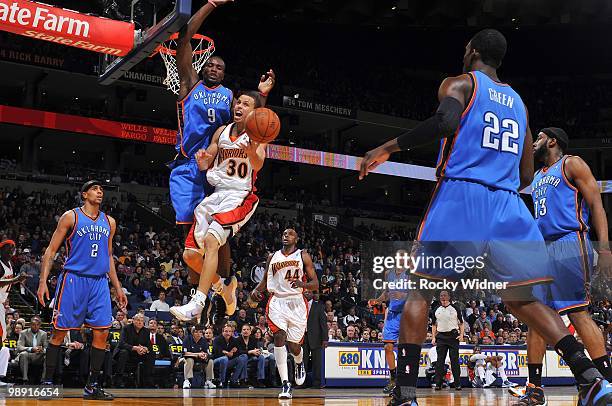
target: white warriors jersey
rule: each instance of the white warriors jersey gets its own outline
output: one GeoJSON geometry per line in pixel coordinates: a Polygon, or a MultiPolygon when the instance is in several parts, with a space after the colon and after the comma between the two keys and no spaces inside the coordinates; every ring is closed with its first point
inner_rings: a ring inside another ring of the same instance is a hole
{"type": "MultiPolygon", "coordinates": [[[[12,266],[10,262],[7,264],[0,260],[0,265],[2,268],[4,272],[4,274],[1,279],[8,279],[13,278],[14,274],[12,266]]],[[[0,288],[0,304],[6,303],[5,302],[8,297],[8,291],[11,285],[7,285],[0,288]]]]}
{"type": "Polygon", "coordinates": [[[299,280],[306,281],[304,266],[300,249],[296,249],[297,250],[288,255],[283,254],[281,250],[275,252],[269,264],[267,279],[267,290],[276,296],[280,297],[284,297],[303,294],[303,288],[292,288],[292,282],[299,280]]]}
{"type": "Polygon", "coordinates": [[[233,123],[226,126],[220,135],[218,142],[218,152],[213,167],[208,170],[206,175],[208,182],[218,190],[227,190],[254,191],[254,183],[256,178],[256,174],[246,154],[239,146],[249,141],[248,135],[244,132],[235,139],[233,141],[230,136],[232,127],[236,124],[233,123]]]}

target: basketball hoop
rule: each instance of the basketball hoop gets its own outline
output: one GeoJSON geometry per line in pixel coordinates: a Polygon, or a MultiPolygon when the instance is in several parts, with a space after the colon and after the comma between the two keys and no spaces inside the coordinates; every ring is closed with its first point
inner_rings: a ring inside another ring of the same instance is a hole
{"type": "MultiPolygon", "coordinates": [[[[178,33],[175,33],[160,45],[155,51],[152,56],[159,52],[167,69],[167,75],[163,83],[171,91],[177,95],[179,94],[180,84],[176,60],[178,33]]],[[[201,34],[195,34],[192,39],[193,55],[193,60],[192,65],[198,74],[209,58],[215,52],[214,40],[201,34]]]]}

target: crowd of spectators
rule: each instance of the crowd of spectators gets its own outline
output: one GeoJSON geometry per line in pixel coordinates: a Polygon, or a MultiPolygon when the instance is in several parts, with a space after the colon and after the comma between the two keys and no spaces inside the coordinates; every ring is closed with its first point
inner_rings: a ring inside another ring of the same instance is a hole
{"type": "MultiPolygon", "coordinates": [[[[108,369],[124,371],[127,365],[142,358],[143,365],[152,362],[159,367],[143,369],[141,378],[144,385],[180,385],[182,377],[166,383],[149,373],[164,365],[181,371],[186,376],[193,376],[193,367],[202,364],[203,380],[198,386],[211,387],[228,382],[231,386],[256,385],[273,385],[276,378],[272,354],[273,338],[267,324],[263,303],[253,309],[247,302],[248,293],[262,277],[267,254],[281,247],[281,232],[288,227],[294,228],[300,237],[300,245],[310,252],[320,284],[320,290],[314,299],[324,305],[330,341],[357,342],[381,342],[384,323],[385,304],[369,306],[361,294],[362,277],[360,243],[357,239],[305,218],[291,220],[259,210],[241,232],[230,240],[232,252],[232,268],[239,280],[237,291],[238,311],[227,321],[222,321],[211,308],[209,320],[196,327],[172,319],[167,311],[171,305],[186,303],[190,297],[190,287],[187,281],[188,272],[181,259],[182,242],[174,230],[159,230],[141,223],[134,212],[128,212],[114,199],[103,205],[102,209],[116,218],[119,226],[113,242],[113,250],[117,271],[129,303],[127,309],[119,309],[115,291],[111,289],[114,317],[112,330],[118,333],[110,335],[108,369]],[[119,333],[129,325],[161,334],[155,337],[143,336],[140,350],[131,350],[136,344],[125,344],[124,333],[119,333]],[[157,345],[152,343],[163,340],[167,344],[157,345]],[[176,345],[181,345],[184,351],[176,351],[176,345]],[[159,351],[165,346],[171,351],[159,351]]],[[[35,308],[33,298],[24,293],[24,288],[36,290],[40,259],[59,217],[66,209],[79,205],[78,193],[70,192],[54,195],[44,191],[27,194],[19,189],[0,189],[0,238],[10,238],[16,241],[17,252],[13,260],[14,267],[32,276],[21,289],[22,299],[35,308]]],[[[479,294],[477,300],[466,300],[459,304],[464,313],[466,342],[473,344],[521,345],[525,343],[527,328],[508,312],[498,296],[479,294]]],[[[23,332],[37,326],[27,322],[6,303],[9,340],[21,341],[23,332]]],[[[71,333],[65,348],[70,350],[65,366],[78,365],[81,361],[70,361],[87,345],[89,334],[85,330],[71,333]]],[[[362,231],[374,239],[407,239],[413,236],[413,230],[389,229],[363,226],[362,231]]],[[[592,309],[602,327],[612,320],[612,308],[609,301],[595,302],[592,309]]],[[[26,343],[13,349],[12,363],[23,367],[24,363],[38,365],[41,358],[31,354],[17,358],[26,343]]],[[[58,253],[49,279],[50,291],[54,291],[65,254],[63,247],[58,253]]],[[[50,309],[40,309],[44,323],[49,321],[50,309]]],[[[83,366],[77,371],[88,371],[83,366]]],[[[120,386],[124,380],[114,382],[120,386]]]]}

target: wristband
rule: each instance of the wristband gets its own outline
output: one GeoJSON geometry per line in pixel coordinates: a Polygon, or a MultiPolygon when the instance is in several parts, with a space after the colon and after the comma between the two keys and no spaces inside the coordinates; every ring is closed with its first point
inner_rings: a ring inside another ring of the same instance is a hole
{"type": "Polygon", "coordinates": [[[600,255],[612,255],[612,251],[609,249],[602,249],[604,250],[599,250],[598,253],[600,255]]]}
{"type": "Polygon", "coordinates": [[[217,7],[218,7],[212,0],[208,0],[208,3],[212,5],[212,6],[216,8],[217,7]]]}
{"type": "Polygon", "coordinates": [[[259,92],[259,93],[262,97],[266,97],[269,95],[267,93],[259,92]]]}

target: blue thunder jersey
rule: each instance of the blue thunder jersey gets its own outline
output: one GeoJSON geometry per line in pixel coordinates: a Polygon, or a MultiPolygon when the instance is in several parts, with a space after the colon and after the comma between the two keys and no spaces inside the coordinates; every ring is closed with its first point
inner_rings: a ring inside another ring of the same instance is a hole
{"type": "Polygon", "coordinates": [[[389,310],[396,312],[402,312],[404,304],[407,294],[407,284],[410,277],[403,271],[399,276],[394,269],[387,273],[387,282],[396,282],[404,280],[406,287],[402,289],[400,288],[389,289],[389,310]]]}
{"type": "Polygon", "coordinates": [[[111,228],[108,218],[105,213],[99,212],[98,218],[94,219],[89,217],[83,212],[81,208],[75,208],[73,211],[75,215],[75,223],[71,234],[66,240],[66,245],[67,259],[64,265],[65,270],[78,275],[89,276],[94,277],[103,275],[109,272],[110,268],[109,241],[111,228]]]}
{"type": "Polygon", "coordinates": [[[516,192],[520,186],[519,168],[527,126],[527,113],[521,98],[509,85],[496,82],[480,71],[474,71],[469,73],[473,81],[473,93],[471,99],[462,116],[460,124],[454,136],[442,140],[437,166],[437,177],[442,178],[451,178],[472,181],[496,188],[516,192]]]}
{"type": "Polygon", "coordinates": [[[178,128],[176,148],[178,155],[187,158],[193,158],[198,150],[207,148],[215,131],[222,125],[228,122],[231,118],[231,107],[233,95],[232,91],[221,85],[211,88],[206,87],[202,81],[199,81],[185,98],[177,102],[178,128]]]}
{"type": "Polygon", "coordinates": [[[555,240],[566,234],[574,232],[589,232],[589,208],[577,188],[569,182],[565,174],[565,163],[568,156],[564,156],[549,168],[543,168],[536,172],[532,185],[532,196],[534,203],[534,215],[538,226],[545,240],[555,240]]]}

